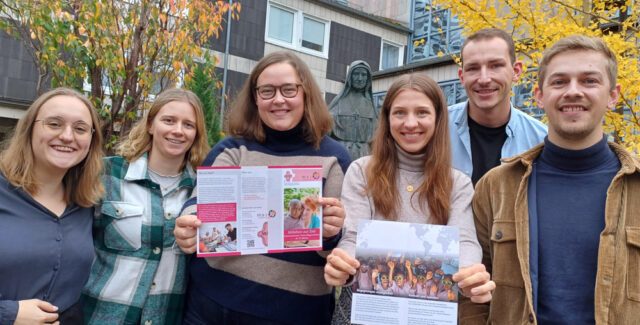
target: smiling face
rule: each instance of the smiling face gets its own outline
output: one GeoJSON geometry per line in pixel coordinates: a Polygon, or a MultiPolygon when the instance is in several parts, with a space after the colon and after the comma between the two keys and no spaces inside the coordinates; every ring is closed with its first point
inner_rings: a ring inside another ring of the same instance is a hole
{"type": "Polygon", "coordinates": [[[181,163],[184,159],[186,154],[191,147],[197,134],[196,127],[196,117],[194,109],[189,103],[180,101],[171,101],[163,106],[158,112],[152,121],[148,132],[152,136],[151,159],[175,160],[181,163]]]}
{"type": "MultiPolygon", "coordinates": [[[[276,91],[274,98],[265,100],[260,97],[255,90],[256,103],[260,118],[269,128],[279,131],[286,131],[291,129],[298,125],[302,119],[304,112],[304,91],[300,85],[296,95],[290,99],[283,96],[280,89],[276,91]]],[[[276,63],[266,67],[257,79],[256,87],[270,85],[278,87],[284,84],[300,84],[301,82],[295,69],[289,63],[276,63]]]]}
{"type": "Polygon", "coordinates": [[[397,144],[405,151],[409,153],[418,153],[423,152],[431,139],[435,130],[436,112],[432,101],[423,93],[413,89],[406,89],[401,91],[392,102],[389,115],[389,125],[391,135],[397,144]]]}
{"type": "Polygon", "coordinates": [[[510,57],[507,43],[503,39],[497,37],[488,39],[481,39],[469,42],[462,51],[463,65],[457,73],[469,99],[470,113],[480,114],[484,111],[501,110],[510,110],[510,95],[512,83],[517,80],[522,70],[522,62],[512,63],[510,57]]]}
{"type": "Polygon", "coordinates": [[[61,95],[53,97],[42,105],[37,115],[33,127],[31,145],[34,158],[35,171],[37,175],[54,175],[63,176],[69,169],[83,161],[87,155],[91,144],[92,134],[90,130],[93,126],[89,108],[80,100],[74,97],[61,95]],[[61,123],[45,125],[42,120],[53,120],[61,123]],[[83,127],[85,132],[81,134],[79,127],[83,127]],[[55,129],[50,126],[60,127],[55,129]]]}
{"type": "Polygon", "coordinates": [[[618,101],[620,86],[611,87],[607,71],[606,59],[602,53],[586,50],[575,50],[561,53],[552,58],[548,65],[546,77],[542,84],[542,89],[535,89],[535,96],[539,107],[545,111],[549,120],[549,140],[555,144],[568,149],[581,149],[586,148],[600,141],[603,136],[602,121],[606,111],[612,109],[618,101]]]}

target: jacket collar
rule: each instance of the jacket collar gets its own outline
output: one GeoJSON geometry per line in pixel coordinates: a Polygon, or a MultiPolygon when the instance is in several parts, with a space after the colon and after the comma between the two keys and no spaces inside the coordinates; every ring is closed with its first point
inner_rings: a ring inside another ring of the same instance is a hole
{"type": "MultiPolygon", "coordinates": [[[[464,105],[464,108],[462,114],[460,114],[455,122],[459,130],[465,130],[463,132],[468,132],[468,118],[469,100],[467,100],[464,105]]],[[[509,120],[505,129],[508,137],[514,137],[514,127],[515,119],[516,115],[514,111],[515,109],[510,101],[510,111],[509,120]]]]}
{"type": "MultiPolygon", "coordinates": [[[[627,174],[640,173],[640,160],[637,159],[622,146],[613,142],[608,142],[609,147],[610,147],[619,159],[621,164],[621,168],[620,172],[627,174]]],[[[521,154],[508,158],[502,159],[503,163],[521,164],[526,167],[531,166],[533,162],[540,154],[544,146],[544,142],[521,154]]]]}

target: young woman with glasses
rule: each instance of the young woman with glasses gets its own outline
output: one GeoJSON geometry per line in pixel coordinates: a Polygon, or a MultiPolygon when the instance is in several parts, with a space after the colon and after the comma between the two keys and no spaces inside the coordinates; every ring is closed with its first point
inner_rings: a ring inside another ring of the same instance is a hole
{"type": "MultiPolygon", "coordinates": [[[[322,165],[323,197],[317,200],[323,207],[323,248],[328,251],[337,245],[345,213],[339,200],[343,177],[349,162],[349,155],[342,146],[327,136],[331,128],[332,120],[314,78],[306,64],[294,54],[287,52],[276,52],[267,55],[257,63],[233,105],[228,128],[231,137],[225,139],[213,148],[203,164],[208,166],[305,165],[322,165]]],[[[324,254],[317,252],[301,252],[230,257],[192,258],[190,262],[190,280],[187,293],[185,324],[326,324],[330,321],[334,306],[333,291],[323,280],[324,254]]],[[[196,197],[187,203],[183,216],[178,219],[175,234],[178,245],[187,253],[194,253],[196,245],[196,228],[200,223],[195,216],[196,208],[196,197]]],[[[281,228],[282,220],[275,218],[268,221],[281,228]]]]}
{"type": "MultiPolygon", "coordinates": [[[[438,85],[428,77],[414,74],[402,76],[391,85],[384,100],[376,132],[372,141],[372,154],[352,162],[346,175],[342,191],[342,197],[347,215],[344,234],[338,246],[327,258],[328,263],[325,268],[325,278],[328,284],[336,286],[344,285],[355,275],[360,263],[354,258],[358,223],[361,219],[387,220],[455,226],[460,229],[460,270],[455,278],[463,292],[475,302],[485,302],[491,300],[491,292],[495,287],[481,262],[482,252],[477,240],[471,208],[473,189],[470,179],[460,172],[452,168],[447,120],[447,108],[444,96],[438,85]]],[[[334,319],[334,323],[349,322],[350,291],[343,286],[345,296],[341,296],[340,319],[334,319]]]]}
{"type": "Polygon", "coordinates": [[[87,280],[94,255],[91,233],[93,206],[98,202],[104,191],[99,179],[102,168],[102,138],[97,113],[88,99],[77,91],[65,88],[57,88],[42,95],[33,103],[19,121],[0,158],[0,275],[0,324],[82,324],[82,310],[79,301],[82,288],[87,280]]]}
{"type": "Polygon", "coordinates": [[[102,180],[107,192],[98,206],[93,228],[96,259],[91,270],[91,275],[84,291],[84,303],[85,321],[90,324],[179,324],[182,316],[186,271],[186,257],[174,245],[173,229],[183,204],[191,195],[195,182],[194,168],[200,164],[208,150],[203,113],[199,99],[190,91],[179,89],[170,89],[159,94],[141,120],[133,127],[128,136],[117,148],[118,156],[105,158],[105,171],[102,180]]]}

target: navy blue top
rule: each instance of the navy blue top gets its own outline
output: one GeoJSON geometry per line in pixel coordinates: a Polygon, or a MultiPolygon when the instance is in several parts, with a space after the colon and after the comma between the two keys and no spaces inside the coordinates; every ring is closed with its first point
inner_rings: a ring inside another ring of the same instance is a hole
{"type": "Polygon", "coordinates": [[[2,174],[0,176],[0,325],[13,324],[17,313],[19,300],[36,299],[47,301],[59,308],[58,312],[63,312],[78,301],[82,289],[89,276],[90,269],[94,254],[91,229],[93,208],[83,208],[71,203],[59,218],[52,212],[33,199],[28,193],[9,184],[2,174]]]}
{"type": "Polygon", "coordinates": [[[558,147],[545,138],[545,147],[534,165],[529,190],[530,235],[531,235],[530,260],[534,302],[539,324],[594,324],[594,294],[598,257],[599,237],[605,226],[605,207],[607,191],[613,178],[620,168],[620,162],[603,137],[601,141],[591,147],[581,150],[569,150],[558,147]]]}
{"type": "MultiPolygon", "coordinates": [[[[228,262],[232,262],[236,265],[245,263],[250,267],[260,270],[253,278],[246,278],[211,267],[204,258],[192,258],[189,265],[189,294],[190,303],[205,304],[212,300],[230,310],[244,313],[276,323],[289,324],[329,324],[335,304],[333,293],[314,295],[282,289],[271,285],[268,281],[279,281],[278,271],[265,265],[249,265],[249,256],[229,258],[228,262]]],[[[276,131],[264,126],[267,140],[263,143],[240,138],[227,138],[219,142],[210,152],[202,165],[211,166],[222,152],[229,151],[238,151],[240,161],[240,165],[268,165],[276,157],[297,157],[295,162],[307,161],[309,165],[321,165],[336,158],[343,175],[347,170],[350,160],[348,153],[337,141],[325,136],[322,140],[318,149],[303,140],[304,136],[300,125],[288,131],[276,131]]],[[[313,273],[299,275],[309,281],[325,284],[323,278],[314,276],[320,274],[326,262],[325,258],[316,252],[264,254],[270,259],[276,259],[287,263],[274,263],[268,265],[279,265],[284,268],[296,265],[306,265],[313,273]]],[[[331,250],[336,246],[341,236],[339,235],[323,240],[323,250],[331,250]]],[[[186,208],[196,203],[194,196],[184,204],[186,208]]],[[[332,191],[339,190],[340,186],[332,182],[332,191]]],[[[285,279],[300,283],[299,279],[285,279]]],[[[224,257],[216,257],[210,259],[224,259],[224,257]]],[[[327,181],[323,174],[323,184],[327,181]]],[[[328,188],[323,186],[324,194],[328,188]]],[[[313,288],[316,284],[306,286],[313,288]]]]}

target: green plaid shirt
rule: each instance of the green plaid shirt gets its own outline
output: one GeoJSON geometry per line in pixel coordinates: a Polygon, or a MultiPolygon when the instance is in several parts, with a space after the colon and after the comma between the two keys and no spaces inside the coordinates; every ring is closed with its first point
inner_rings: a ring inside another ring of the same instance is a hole
{"type": "Polygon", "coordinates": [[[83,291],[85,322],[91,324],[177,324],[181,321],[186,284],[185,273],[186,258],[174,244],[175,219],[179,214],[183,204],[190,196],[194,186],[195,174],[190,166],[184,169],[178,187],[163,195],[160,186],[150,179],[147,169],[147,154],[129,164],[123,157],[105,157],[105,172],[102,179],[107,193],[96,209],[93,230],[96,255],[88,282],[83,291]]]}

